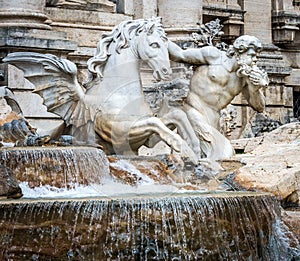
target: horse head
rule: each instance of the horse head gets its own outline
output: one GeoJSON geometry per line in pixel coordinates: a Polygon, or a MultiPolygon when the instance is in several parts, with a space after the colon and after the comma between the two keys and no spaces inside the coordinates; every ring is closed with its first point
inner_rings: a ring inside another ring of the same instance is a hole
{"type": "Polygon", "coordinates": [[[146,20],[147,22],[142,30],[136,37],[135,43],[130,47],[135,48],[134,52],[137,53],[138,57],[142,60],[147,63],[150,68],[154,71],[153,75],[156,80],[166,80],[170,78],[171,72],[169,56],[168,49],[168,42],[167,38],[158,18],[154,18],[152,19],[146,20]]]}
{"type": "Polygon", "coordinates": [[[113,52],[120,54],[123,49],[130,48],[136,59],[140,59],[146,62],[154,72],[153,75],[156,80],[168,79],[171,74],[170,64],[168,50],[168,40],[160,22],[160,18],[153,18],[151,19],[143,19],[124,21],[117,26],[109,33],[102,35],[102,38],[98,44],[95,56],[88,61],[88,68],[91,73],[98,76],[103,77],[103,71],[107,61],[113,52]]]}

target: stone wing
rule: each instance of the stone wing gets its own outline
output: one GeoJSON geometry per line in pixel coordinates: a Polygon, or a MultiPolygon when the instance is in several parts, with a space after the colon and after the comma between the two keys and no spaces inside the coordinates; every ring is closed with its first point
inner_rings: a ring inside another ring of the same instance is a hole
{"type": "Polygon", "coordinates": [[[48,111],[56,114],[63,118],[67,126],[72,124],[76,127],[80,127],[90,120],[94,121],[95,112],[93,112],[94,109],[84,104],[85,91],[77,81],[77,68],[75,64],[68,60],[59,58],[50,54],[43,54],[31,52],[19,52],[15,53],[12,53],[3,59],[4,62],[11,64],[22,70],[26,78],[36,86],[34,92],[39,94],[43,98],[43,102],[48,111]]]}

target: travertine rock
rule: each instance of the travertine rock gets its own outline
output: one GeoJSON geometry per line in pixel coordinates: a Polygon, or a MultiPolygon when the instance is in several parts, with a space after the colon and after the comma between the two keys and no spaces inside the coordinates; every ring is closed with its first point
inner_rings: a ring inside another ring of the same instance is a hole
{"type": "Polygon", "coordinates": [[[173,172],[172,169],[168,169],[167,165],[163,164],[164,163],[157,158],[155,159],[148,159],[144,157],[127,158],[115,156],[109,156],[108,159],[110,163],[110,174],[117,180],[125,184],[133,185],[135,186],[139,184],[145,183],[156,184],[171,184],[173,172]]]}
{"type": "Polygon", "coordinates": [[[9,168],[2,165],[0,165],[0,197],[3,196],[5,196],[9,198],[18,198],[22,197],[22,192],[15,177],[12,172],[9,168]]]}
{"type": "Polygon", "coordinates": [[[0,147],[26,146],[40,146],[50,141],[50,137],[46,136],[41,137],[41,136],[37,134],[36,129],[31,126],[26,119],[22,116],[22,112],[20,107],[14,94],[10,90],[5,87],[1,87],[0,90],[0,147]]]}
{"type": "Polygon", "coordinates": [[[273,193],[286,204],[298,204],[300,196],[300,122],[284,125],[265,136],[260,146],[259,144],[251,153],[235,156],[247,165],[237,169],[235,181],[244,188],[252,190],[259,190],[273,193]]]}
{"type": "Polygon", "coordinates": [[[300,211],[283,211],[282,214],[282,219],[284,222],[293,233],[297,240],[300,241],[300,211]]]}
{"type": "Polygon", "coordinates": [[[294,142],[299,143],[300,135],[300,122],[296,122],[284,125],[265,136],[263,143],[264,144],[272,143],[275,144],[284,144],[294,142]]]}

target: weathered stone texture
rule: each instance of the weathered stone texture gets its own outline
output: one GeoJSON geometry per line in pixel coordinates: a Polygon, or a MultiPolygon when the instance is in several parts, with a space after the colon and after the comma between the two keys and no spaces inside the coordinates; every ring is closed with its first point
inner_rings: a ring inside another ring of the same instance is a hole
{"type": "MultiPolygon", "coordinates": [[[[300,86],[300,69],[293,69],[291,72],[291,74],[285,78],[286,82],[287,85],[292,86],[300,86]]],[[[298,60],[300,61],[300,55],[298,60]]]]}
{"type": "Polygon", "coordinates": [[[202,9],[202,5],[201,1],[197,0],[190,0],[188,4],[184,4],[179,0],[159,0],[158,3],[159,8],[158,15],[163,17],[163,22],[165,27],[184,28],[190,27],[195,29],[197,21],[201,21],[202,9]]]}
{"type": "Polygon", "coordinates": [[[279,1],[273,1],[272,24],[273,28],[273,43],[283,45],[287,47],[295,47],[299,46],[300,42],[299,35],[299,28],[300,18],[299,1],[297,0],[292,1],[286,0],[279,1]]]}
{"type": "MultiPolygon", "coordinates": [[[[128,6],[131,4],[127,3],[126,5],[127,11],[129,11],[128,8],[133,8],[133,14],[135,19],[145,18],[149,18],[155,16],[157,16],[158,12],[158,7],[157,0],[135,0],[137,1],[132,1],[133,2],[132,7],[128,6]]],[[[124,0],[127,2],[131,2],[129,1],[128,1],[124,0]]]]}
{"type": "Polygon", "coordinates": [[[59,23],[65,23],[83,25],[107,26],[114,26],[125,20],[130,20],[131,18],[130,16],[121,14],[90,11],[81,10],[65,9],[48,7],[46,10],[47,15],[51,18],[53,24],[59,23]]]}
{"type": "Polygon", "coordinates": [[[109,0],[46,0],[46,6],[51,7],[57,7],[70,9],[83,10],[87,10],[103,12],[115,12],[116,10],[116,4],[109,0]]]}
{"type": "Polygon", "coordinates": [[[288,52],[284,50],[282,50],[283,55],[284,57],[285,63],[289,66],[293,67],[294,68],[300,68],[300,52],[298,51],[288,52]]]}
{"type": "Polygon", "coordinates": [[[44,53],[46,48],[47,52],[53,52],[55,49],[63,53],[72,51],[76,49],[77,44],[66,39],[64,34],[55,32],[53,36],[51,31],[36,31],[35,29],[19,28],[12,28],[8,27],[6,28],[0,28],[0,47],[7,49],[12,48],[24,50],[24,48],[29,49],[32,51],[36,50],[41,52],[42,50],[44,53]]]}
{"type": "Polygon", "coordinates": [[[0,27],[20,27],[33,28],[50,29],[49,25],[45,24],[45,21],[49,18],[45,15],[44,10],[45,4],[45,0],[37,0],[33,1],[27,0],[20,0],[16,1],[6,0],[0,0],[0,27]]]}
{"type": "Polygon", "coordinates": [[[24,90],[22,91],[26,90],[31,91],[29,90],[34,90],[35,86],[29,81],[25,78],[24,77],[24,72],[14,66],[10,65],[8,65],[8,71],[9,72],[7,75],[7,87],[8,85],[10,89],[15,90],[13,89],[24,90]]]}
{"type": "Polygon", "coordinates": [[[14,93],[18,100],[21,108],[25,117],[29,117],[33,115],[37,118],[46,118],[44,117],[53,118],[57,118],[59,117],[54,114],[49,112],[47,112],[46,108],[43,104],[43,101],[41,97],[37,94],[29,92],[24,93],[22,92],[15,91],[14,93]]]}
{"type": "Polygon", "coordinates": [[[65,26],[57,25],[58,26],[52,25],[53,29],[58,30],[65,33],[70,41],[77,41],[79,46],[78,47],[76,51],[78,52],[79,51],[81,47],[89,47],[93,49],[92,51],[93,51],[91,55],[94,55],[95,48],[97,45],[102,34],[111,30],[111,27],[105,28],[105,32],[103,27],[101,30],[97,27],[89,28],[88,31],[86,27],[79,28],[81,27],[79,26],[70,26],[67,24],[63,25],[65,26]]]}
{"type": "Polygon", "coordinates": [[[4,167],[3,165],[0,165],[0,197],[16,198],[20,198],[22,196],[22,192],[20,187],[16,178],[8,167],[4,167]]]}
{"type": "Polygon", "coordinates": [[[291,211],[283,211],[282,216],[282,218],[285,223],[293,233],[297,240],[300,241],[300,211],[298,210],[299,211],[293,210],[289,210],[291,211]]]}
{"type": "Polygon", "coordinates": [[[289,119],[293,117],[293,112],[292,108],[280,107],[266,107],[265,112],[268,116],[269,115],[272,119],[280,121],[281,123],[285,123],[289,121],[289,119]]]}
{"type": "Polygon", "coordinates": [[[270,86],[265,90],[266,96],[266,105],[277,105],[288,106],[292,107],[292,96],[291,89],[284,86],[270,86]]]}
{"type": "MultiPolygon", "coordinates": [[[[252,143],[254,149],[249,153],[236,156],[238,158],[246,165],[242,167],[237,171],[236,182],[246,189],[264,191],[273,193],[280,199],[287,204],[299,204],[300,196],[300,157],[299,153],[300,149],[300,123],[291,123],[282,126],[268,134],[259,141],[255,140],[256,144],[261,144],[254,148],[256,146],[252,143]]],[[[248,146],[248,151],[250,150],[248,146]]]]}
{"type": "Polygon", "coordinates": [[[243,0],[244,10],[248,11],[244,14],[244,33],[246,34],[253,35],[257,37],[263,41],[261,42],[268,43],[272,43],[272,34],[270,29],[271,27],[271,9],[272,11],[271,1],[249,0],[243,0]]]}
{"type": "Polygon", "coordinates": [[[137,4],[137,1],[120,0],[119,0],[117,4],[116,9],[118,13],[121,13],[129,15],[135,15],[135,11],[134,7],[136,2],[137,4]]]}

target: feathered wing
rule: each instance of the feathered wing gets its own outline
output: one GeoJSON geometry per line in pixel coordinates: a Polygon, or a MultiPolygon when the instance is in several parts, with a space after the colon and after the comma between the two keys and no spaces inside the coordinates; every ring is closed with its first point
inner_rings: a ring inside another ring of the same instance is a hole
{"type": "Polygon", "coordinates": [[[84,101],[85,92],[77,80],[77,69],[75,64],[68,60],[59,58],[50,54],[43,54],[31,52],[10,53],[3,61],[13,65],[22,70],[26,79],[33,83],[36,87],[34,92],[40,95],[43,99],[43,104],[47,107],[47,111],[51,112],[63,118],[67,126],[72,125],[79,127],[85,124],[90,120],[93,121],[96,113],[94,108],[85,104],[84,101]]]}

